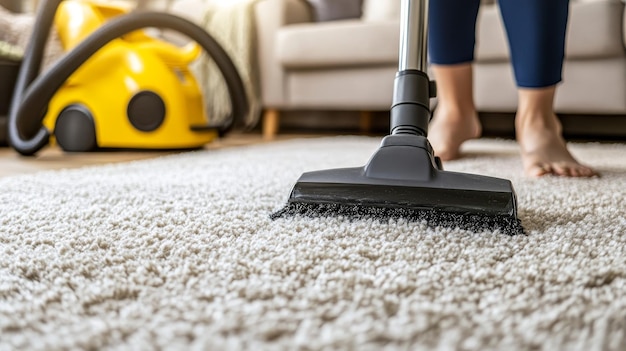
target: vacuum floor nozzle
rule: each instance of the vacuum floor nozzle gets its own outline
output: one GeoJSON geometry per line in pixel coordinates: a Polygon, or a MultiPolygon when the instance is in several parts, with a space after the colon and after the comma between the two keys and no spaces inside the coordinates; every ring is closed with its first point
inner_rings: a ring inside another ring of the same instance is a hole
{"type": "Polygon", "coordinates": [[[473,231],[498,230],[511,235],[524,233],[517,215],[516,195],[510,180],[471,174],[443,171],[433,155],[433,151],[425,137],[412,135],[391,135],[384,138],[381,146],[364,167],[333,169],[304,173],[296,183],[290,195],[286,207],[272,215],[274,219],[291,215],[320,216],[343,216],[357,219],[370,217],[380,219],[401,218],[413,221],[424,221],[430,226],[456,227],[473,231]]]}
{"type": "Polygon", "coordinates": [[[291,215],[322,216],[345,216],[351,218],[371,217],[376,219],[395,218],[425,221],[431,226],[459,227],[473,231],[498,230],[508,234],[519,234],[524,232],[517,214],[516,196],[511,181],[491,177],[444,171],[427,138],[428,126],[431,118],[430,99],[436,96],[436,84],[430,81],[426,72],[427,64],[426,45],[428,21],[428,0],[402,0],[399,69],[395,79],[393,101],[390,113],[390,135],[384,138],[380,147],[364,167],[317,171],[303,174],[294,187],[285,208],[270,216],[274,219],[291,215]]]}

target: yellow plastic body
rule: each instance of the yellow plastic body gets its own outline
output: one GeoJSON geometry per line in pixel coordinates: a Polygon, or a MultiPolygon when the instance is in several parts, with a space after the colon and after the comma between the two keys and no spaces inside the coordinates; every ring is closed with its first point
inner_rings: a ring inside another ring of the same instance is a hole
{"type": "MultiPolygon", "coordinates": [[[[215,139],[218,134],[214,131],[191,131],[191,125],[206,125],[208,122],[200,88],[187,66],[201,54],[201,48],[194,43],[182,48],[151,37],[141,31],[137,31],[109,43],[89,59],[68,79],[51,100],[44,124],[50,131],[54,130],[56,118],[69,105],[81,104],[90,111],[94,120],[98,147],[105,148],[171,149],[197,148],[215,139]],[[159,95],[165,104],[165,119],[157,129],[147,132],[136,129],[127,118],[127,107],[132,97],[143,91],[150,91],[159,95]]],[[[113,5],[109,2],[97,1],[66,0],[62,2],[55,18],[55,25],[65,50],[70,50],[109,19],[128,12],[129,8],[122,5],[113,5]]]]}

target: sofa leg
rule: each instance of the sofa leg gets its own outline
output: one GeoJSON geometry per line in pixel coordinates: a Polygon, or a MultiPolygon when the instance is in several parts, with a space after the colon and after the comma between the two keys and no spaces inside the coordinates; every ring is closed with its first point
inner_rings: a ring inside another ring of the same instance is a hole
{"type": "Polygon", "coordinates": [[[360,117],[359,128],[361,133],[364,134],[370,134],[372,130],[373,118],[373,113],[370,111],[361,111],[360,113],[360,117]]]}
{"type": "Polygon", "coordinates": [[[269,109],[264,112],[263,117],[263,121],[262,128],[263,138],[266,140],[273,140],[278,132],[280,120],[280,115],[278,110],[274,109],[269,109]]]}

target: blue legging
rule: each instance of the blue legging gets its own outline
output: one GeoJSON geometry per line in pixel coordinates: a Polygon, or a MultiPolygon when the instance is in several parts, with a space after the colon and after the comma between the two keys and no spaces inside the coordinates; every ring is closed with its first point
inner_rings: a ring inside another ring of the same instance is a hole
{"type": "MultiPolygon", "coordinates": [[[[561,81],[569,5],[569,0],[499,0],[499,4],[508,37],[512,63],[516,80],[518,86],[531,88],[546,87],[554,85],[561,81]]],[[[476,21],[480,0],[431,0],[429,12],[429,55],[431,64],[447,65],[472,62],[474,58],[475,34],[476,21]]]]}

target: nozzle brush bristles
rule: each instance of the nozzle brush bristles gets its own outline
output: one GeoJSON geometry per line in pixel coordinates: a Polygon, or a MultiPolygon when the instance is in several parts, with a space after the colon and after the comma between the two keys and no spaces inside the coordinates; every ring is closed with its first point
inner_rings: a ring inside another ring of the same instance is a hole
{"type": "Polygon", "coordinates": [[[509,235],[524,234],[524,230],[519,219],[511,216],[461,213],[450,212],[434,209],[420,209],[397,207],[381,207],[327,203],[304,203],[292,202],[282,209],[272,214],[269,218],[276,219],[299,215],[307,217],[334,217],[341,216],[355,220],[373,218],[382,220],[395,219],[404,219],[417,222],[424,221],[428,226],[433,227],[459,228],[465,230],[476,232],[499,230],[503,233],[509,235]]]}

